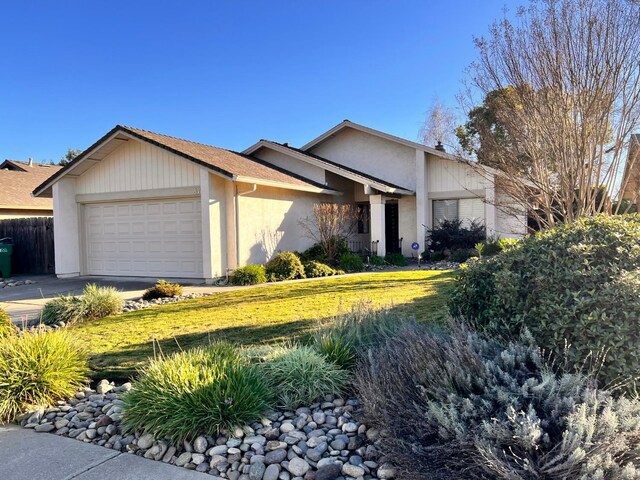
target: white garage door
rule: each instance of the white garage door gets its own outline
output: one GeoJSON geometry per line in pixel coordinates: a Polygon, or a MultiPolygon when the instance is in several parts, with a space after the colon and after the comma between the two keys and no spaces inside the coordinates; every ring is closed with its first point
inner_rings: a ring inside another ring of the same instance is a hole
{"type": "Polygon", "coordinates": [[[97,275],[203,278],[201,212],[200,199],[175,199],[169,200],[144,201],[90,204],[84,206],[85,241],[87,275],[97,275]]]}

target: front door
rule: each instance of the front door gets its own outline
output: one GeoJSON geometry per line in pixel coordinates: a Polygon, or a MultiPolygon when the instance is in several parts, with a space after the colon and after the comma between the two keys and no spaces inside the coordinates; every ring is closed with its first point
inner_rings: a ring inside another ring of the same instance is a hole
{"type": "Polygon", "coordinates": [[[399,237],[399,224],[398,203],[396,202],[385,204],[385,235],[386,249],[387,253],[397,253],[401,251],[401,247],[399,237]]]}

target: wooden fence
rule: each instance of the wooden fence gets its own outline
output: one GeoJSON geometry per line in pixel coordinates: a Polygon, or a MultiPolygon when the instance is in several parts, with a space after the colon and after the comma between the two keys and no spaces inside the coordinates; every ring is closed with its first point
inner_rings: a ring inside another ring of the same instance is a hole
{"type": "Polygon", "coordinates": [[[0,239],[10,237],[13,241],[12,274],[41,274],[54,273],[55,269],[54,258],[54,252],[53,217],[35,217],[27,218],[0,220],[0,239]]]}

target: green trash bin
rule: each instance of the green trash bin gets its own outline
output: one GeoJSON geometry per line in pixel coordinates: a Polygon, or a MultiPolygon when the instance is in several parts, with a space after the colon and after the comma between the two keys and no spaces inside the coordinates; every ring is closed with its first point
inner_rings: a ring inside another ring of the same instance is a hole
{"type": "Polygon", "coordinates": [[[0,278],[7,278],[11,277],[11,258],[13,250],[13,245],[10,243],[0,243],[0,278]]]}

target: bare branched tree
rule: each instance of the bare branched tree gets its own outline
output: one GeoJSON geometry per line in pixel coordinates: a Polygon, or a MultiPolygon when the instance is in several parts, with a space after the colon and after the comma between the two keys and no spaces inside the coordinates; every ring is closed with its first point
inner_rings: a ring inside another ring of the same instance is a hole
{"type": "MultiPolygon", "coordinates": [[[[528,7],[520,9],[515,21],[504,18],[493,25],[487,38],[475,39],[480,59],[471,66],[472,82],[486,96],[492,92],[510,92],[501,96],[499,107],[493,113],[510,141],[481,146],[493,156],[490,163],[505,172],[507,193],[521,205],[530,206],[533,200],[535,207],[529,212],[541,226],[550,226],[559,221],[570,221],[610,209],[611,198],[628,189],[629,180],[640,166],[624,164],[631,134],[640,126],[640,4],[626,0],[532,0],[528,7]]],[[[490,142],[498,136],[486,135],[482,141],[490,142]]]]}
{"type": "Polygon", "coordinates": [[[320,203],[313,206],[313,215],[303,219],[299,222],[305,236],[319,244],[323,250],[328,261],[335,261],[340,244],[340,242],[348,240],[354,232],[357,225],[357,213],[354,207],[349,204],[320,203]]]}
{"type": "Polygon", "coordinates": [[[447,147],[454,148],[456,123],[456,116],[454,111],[450,108],[446,106],[439,100],[434,100],[426,113],[424,122],[419,133],[419,141],[424,144],[433,147],[439,144],[447,147]]]}

